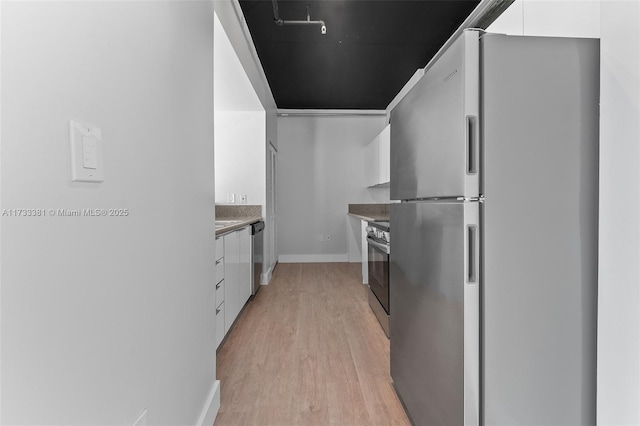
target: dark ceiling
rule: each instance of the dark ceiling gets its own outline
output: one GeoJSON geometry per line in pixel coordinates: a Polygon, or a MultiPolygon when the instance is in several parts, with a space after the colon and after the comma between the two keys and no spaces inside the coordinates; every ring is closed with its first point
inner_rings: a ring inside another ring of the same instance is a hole
{"type": "Polygon", "coordinates": [[[310,20],[324,20],[328,33],[322,36],[319,25],[279,26],[274,23],[272,0],[239,0],[241,7],[278,108],[283,109],[385,109],[418,68],[424,67],[446,41],[463,22],[480,1],[455,0],[443,1],[419,0],[405,1],[361,0],[278,0],[280,18],[287,20],[306,20],[306,6],[310,5],[310,20]]]}

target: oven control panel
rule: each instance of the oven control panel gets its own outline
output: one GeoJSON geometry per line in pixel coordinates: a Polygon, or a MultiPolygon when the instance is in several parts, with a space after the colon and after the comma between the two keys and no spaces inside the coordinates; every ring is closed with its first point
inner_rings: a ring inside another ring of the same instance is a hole
{"type": "Polygon", "coordinates": [[[390,231],[389,222],[368,222],[369,225],[366,228],[367,235],[372,237],[387,244],[391,243],[390,242],[390,231]]]}

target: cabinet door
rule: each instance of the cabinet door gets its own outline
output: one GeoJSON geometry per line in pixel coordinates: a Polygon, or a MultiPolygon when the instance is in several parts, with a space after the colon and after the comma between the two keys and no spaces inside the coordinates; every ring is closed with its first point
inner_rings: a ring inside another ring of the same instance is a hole
{"type": "Polygon", "coordinates": [[[380,134],[378,140],[378,184],[388,183],[390,180],[390,125],[387,125],[384,130],[380,134]]]}
{"type": "Polygon", "coordinates": [[[224,280],[221,280],[221,281],[217,283],[215,287],[216,301],[216,307],[219,307],[224,301],[224,280]]]}
{"type": "Polygon", "coordinates": [[[237,232],[239,235],[239,243],[240,247],[239,262],[240,277],[239,282],[239,291],[240,309],[245,304],[251,295],[252,291],[251,273],[252,265],[252,258],[251,235],[250,226],[237,232]]]}
{"type": "Polygon", "coordinates": [[[221,237],[216,237],[215,252],[215,259],[218,260],[224,257],[224,237],[220,236],[221,237]]]}
{"type": "Polygon", "coordinates": [[[365,181],[367,186],[373,186],[378,184],[378,158],[379,152],[378,143],[378,136],[366,146],[365,151],[365,181]]]}
{"type": "Polygon", "coordinates": [[[222,341],[226,333],[225,322],[224,301],[221,305],[216,308],[216,335],[215,337],[216,347],[218,347],[222,341]]]}
{"type": "Polygon", "coordinates": [[[229,329],[239,313],[242,305],[240,299],[239,287],[240,279],[239,257],[240,249],[239,232],[233,232],[224,236],[224,255],[225,277],[225,293],[224,297],[225,303],[224,315],[225,321],[225,334],[229,329]]]}

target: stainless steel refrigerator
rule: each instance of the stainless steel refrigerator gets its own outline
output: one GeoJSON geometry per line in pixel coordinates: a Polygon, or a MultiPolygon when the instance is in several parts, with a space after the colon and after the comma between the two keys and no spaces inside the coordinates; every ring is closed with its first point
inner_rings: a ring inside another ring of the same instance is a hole
{"type": "Polygon", "coordinates": [[[468,29],[436,60],[431,62],[422,78],[391,113],[391,198],[402,202],[390,205],[393,240],[390,262],[390,284],[391,372],[394,385],[414,425],[595,425],[598,178],[599,40],[504,36],[468,29]]]}

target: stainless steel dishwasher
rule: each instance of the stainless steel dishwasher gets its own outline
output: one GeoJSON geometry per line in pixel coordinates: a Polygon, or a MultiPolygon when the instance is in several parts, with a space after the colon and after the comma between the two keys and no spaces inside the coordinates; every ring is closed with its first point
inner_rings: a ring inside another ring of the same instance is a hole
{"type": "Polygon", "coordinates": [[[260,288],[263,265],[263,238],[265,225],[264,221],[260,221],[251,225],[252,262],[252,271],[251,275],[252,283],[252,296],[255,296],[259,289],[260,288]]]}

